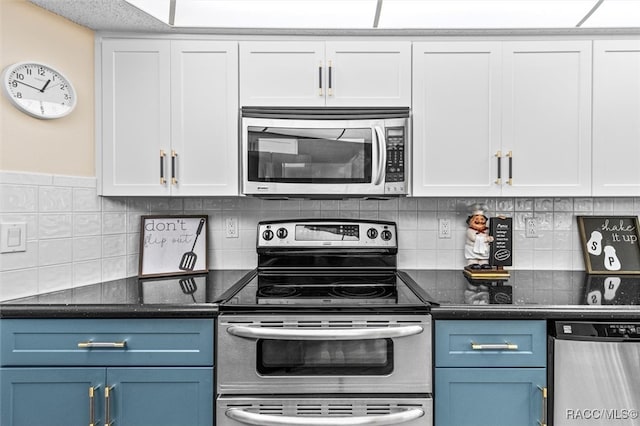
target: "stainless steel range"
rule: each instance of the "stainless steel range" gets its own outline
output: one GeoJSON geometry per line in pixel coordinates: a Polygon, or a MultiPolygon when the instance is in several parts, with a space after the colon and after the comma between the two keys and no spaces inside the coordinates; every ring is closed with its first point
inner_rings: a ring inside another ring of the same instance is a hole
{"type": "Polygon", "coordinates": [[[217,333],[217,425],[432,425],[432,376],[430,303],[415,282],[397,269],[397,231],[394,222],[320,219],[310,220],[260,222],[258,226],[258,267],[222,297],[217,333]]]}

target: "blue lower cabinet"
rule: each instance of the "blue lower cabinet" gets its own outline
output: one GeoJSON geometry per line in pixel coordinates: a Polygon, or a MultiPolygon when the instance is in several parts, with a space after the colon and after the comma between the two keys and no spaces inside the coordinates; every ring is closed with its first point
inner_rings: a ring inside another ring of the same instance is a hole
{"type": "Polygon", "coordinates": [[[213,367],[153,368],[4,368],[0,369],[0,426],[32,426],[37,425],[62,426],[114,424],[120,426],[209,426],[213,425],[213,367]]]}
{"type": "Polygon", "coordinates": [[[91,425],[91,409],[95,413],[94,417],[95,423],[102,424],[103,418],[98,414],[104,412],[102,399],[98,397],[99,392],[94,392],[93,401],[90,395],[90,389],[104,389],[105,368],[0,368],[0,426],[32,426],[37,425],[58,426],[91,425]]]}
{"type": "Polygon", "coordinates": [[[544,412],[546,392],[546,368],[436,368],[434,385],[435,401],[435,426],[537,426],[544,421],[545,416],[544,412]]]}
{"type": "Polygon", "coordinates": [[[213,368],[108,368],[107,373],[107,382],[110,389],[110,421],[119,426],[213,426],[213,404],[214,400],[213,368]]]}

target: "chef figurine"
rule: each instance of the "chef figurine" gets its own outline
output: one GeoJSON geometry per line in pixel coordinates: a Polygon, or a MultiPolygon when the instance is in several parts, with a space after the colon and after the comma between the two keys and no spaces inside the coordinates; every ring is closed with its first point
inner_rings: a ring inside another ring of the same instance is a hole
{"type": "Polygon", "coordinates": [[[483,206],[476,204],[471,207],[471,213],[467,220],[468,228],[466,232],[465,255],[469,269],[492,269],[488,261],[490,253],[489,243],[493,241],[493,237],[489,235],[488,229],[488,219],[484,212],[483,206]]]}

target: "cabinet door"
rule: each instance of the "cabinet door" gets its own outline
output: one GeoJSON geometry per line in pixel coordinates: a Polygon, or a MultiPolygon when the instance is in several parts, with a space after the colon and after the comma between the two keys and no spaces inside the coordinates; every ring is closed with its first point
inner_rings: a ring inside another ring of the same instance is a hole
{"type": "Polygon", "coordinates": [[[543,422],[544,416],[543,390],[546,386],[546,368],[436,368],[434,396],[435,402],[435,426],[537,426],[543,422]]]}
{"type": "Polygon", "coordinates": [[[96,166],[101,176],[101,194],[106,195],[168,195],[170,190],[169,182],[161,183],[161,175],[167,176],[169,157],[161,158],[161,150],[170,155],[170,43],[165,40],[103,40],[101,48],[101,117],[101,139],[97,145],[100,152],[96,166]]]}
{"type": "Polygon", "coordinates": [[[172,195],[196,195],[201,196],[238,195],[238,114],[237,95],[238,85],[237,42],[196,41],[171,41],[171,72],[172,126],[171,130],[172,154],[176,156],[171,160],[175,170],[176,181],[171,184],[172,195]]]}
{"type": "Polygon", "coordinates": [[[104,420],[102,399],[99,392],[104,386],[105,370],[100,368],[3,368],[0,371],[0,424],[4,426],[31,426],[38,425],[59,426],[101,424],[104,420]],[[94,399],[90,397],[90,388],[97,388],[94,399]],[[91,411],[95,413],[91,418],[91,411]]]}
{"type": "Polygon", "coordinates": [[[211,426],[213,422],[213,407],[215,399],[213,392],[213,368],[108,368],[107,373],[107,382],[110,387],[110,418],[115,425],[124,426],[174,426],[178,425],[201,426],[211,426]]]}
{"type": "Polygon", "coordinates": [[[496,153],[500,150],[500,96],[501,62],[499,42],[426,42],[414,44],[413,59],[413,127],[413,196],[457,196],[500,195],[501,189],[497,183],[498,173],[496,153]]]}
{"type": "Polygon", "coordinates": [[[591,192],[591,41],[549,41],[545,42],[504,42],[503,47],[503,96],[502,141],[503,153],[512,152],[512,168],[512,183],[503,186],[503,195],[528,196],[589,196],[591,192]]]}
{"type": "Polygon", "coordinates": [[[326,70],[324,66],[324,42],[306,42],[248,42],[240,43],[240,106],[324,106],[326,89],[326,70]]]}
{"type": "Polygon", "coordinates": [[[637,196],[640,192],[640,169],[638,163],[640,153],[640,40],[603,40],[594,42],[593,125],[593,196],[637,196]]]}
{"type": "Polygon", "coordinates": [[[326,102],[327,106],[411,106],[411,42],[364,42],[327,42],[325,51],[327,80],[326,102]]]}

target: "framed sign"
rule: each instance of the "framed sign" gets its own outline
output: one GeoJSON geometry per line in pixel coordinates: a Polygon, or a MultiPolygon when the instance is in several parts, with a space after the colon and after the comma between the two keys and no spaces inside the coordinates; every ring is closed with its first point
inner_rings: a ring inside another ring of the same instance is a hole
{"type": "Polygon", "coordinates": [[[640,258],[639,225],[638,216],[577,216],[581,244],[585,261],[585,266],[589,274],[640,274],[640,258]]]}
{"type": "Polygon", "coordinates": [[[141,216],[141,223],[139,276],[144,277],[199,273],[208,271],[207,243],[208,215],[154,216],[141,216]]]}

